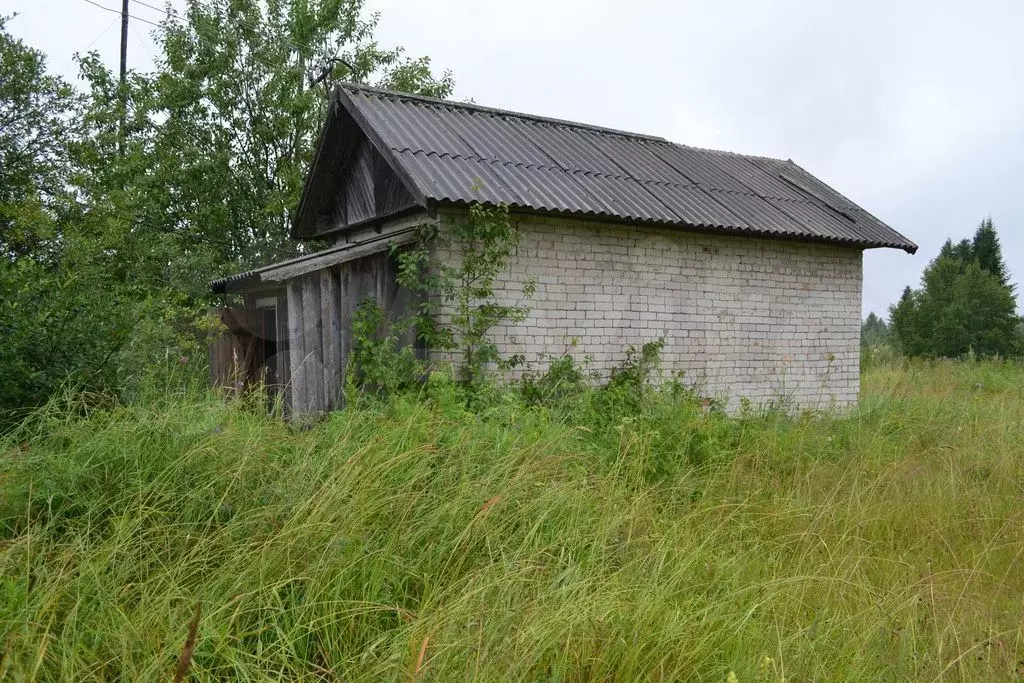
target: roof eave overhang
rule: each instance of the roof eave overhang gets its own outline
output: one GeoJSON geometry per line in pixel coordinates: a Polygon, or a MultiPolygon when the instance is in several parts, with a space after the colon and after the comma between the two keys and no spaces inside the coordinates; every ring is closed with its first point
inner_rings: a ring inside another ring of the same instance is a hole
{"type": "MultiPolygon", "coordinates": [[[[308,215],[315,207],[310,206],[310,195],[327,156],[333,152],[326,145],[332,126],[341,125],[340,110],[344,110],[346,114],[375,149],[409,193],[416,207],[421,208],[433,215],[436,206],[466,206],[465,202],[439,198],[431,192],[431,188],[420,186],[399,155],[386,141],[380,132],[361,110],[349,88],[360,89],[360,86],[336,85],[333,90],[328,118],[321,132],[314,161],[306,180],[293,228],[292,237],[306,239],[316,236],[314,222],[308,215]]],[[[606,215],[600,213],[555,211],[530,207],[509,206],[516,211],[541,215],[556,215],[623,224],[638,224],[677,228],[691,231],[759,238],[815,243],[826,243],[863,249],[884,248],[897,248],[914,255],[918,246],[890,228],[893,237],[892,241],[867,238],[862,240],[788,233],[720,226],[700,226],[606,215]]],[[[330,232],[342,232],[354,226],[345,226],[330,232]]],[[[796,168],[810,176],[805,170],[793,164],[796,168]]],[[[371,89],[361,88],[370,92],[381,92],[371,89]]],[[[825,201],[826,208],[832,206],[825,201]]]]}
{"type": "MultiPolygon", "coordinates": [[[[514,214],[536,216],[548,216],[624,226],[634,226],[652,228],[674,229],[701,234],[707,234],[756,239],[769,239],[800,243],[823,244],[862,250],[884,248],[900,249],[910,254],[916,253],[918,246],[912,242],[897,243],[851,240],[784,233],[776,233],[723,226],[689,224],[638,218],[630,218],[605,214],[550,210],[543,210],[517,205],[509,205],[509,210],[514,214]]],[[[430,200],[429,204],[435,209],[465,209],[471,206],[469,202],[457,200],[430,200]]]]}
{"type": "Polygon", "coordinates": [[[416,225],[410,225],[398,231],[355,242],[350,242],[327,249],[216,280],[209,283],[211,291],[215,294],[245,293],[280,286],[288,280],[312,272],[388,250],[393,245],[403,245],[413,243],[417,238],[416,225]]]}

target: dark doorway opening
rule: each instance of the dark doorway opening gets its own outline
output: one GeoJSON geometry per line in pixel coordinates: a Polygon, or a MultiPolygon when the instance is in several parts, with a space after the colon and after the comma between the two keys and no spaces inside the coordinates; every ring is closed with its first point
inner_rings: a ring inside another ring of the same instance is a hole
{"type": "Polygon", "coordinates": [[[235,308],[225,308],[214,311],[218,336],[210,344],[210,371],[213,386],[236,393],[241,393],[263,385],[272,400],[280,390],[277,307],[273,305],[255,309],[235,308]]]}

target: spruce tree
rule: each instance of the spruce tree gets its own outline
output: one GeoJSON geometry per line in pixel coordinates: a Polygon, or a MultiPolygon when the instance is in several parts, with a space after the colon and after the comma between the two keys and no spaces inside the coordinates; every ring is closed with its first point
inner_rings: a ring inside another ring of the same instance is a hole
{"type": "Polygon", "coordinates": [[[973,244],[970,240],[966,238],[955,244],[948,238],[940,250],[939,259],[948,259],[964,266],[974,260],[973,244]]]}
{"type": "Polygon", "coordinates": [[[978,260],[968,266],[963,275],[955,283],[948,317],[956,321],[959,337],[951,348],[951,355],[966,353],[968,349],[981,356],[1009,355],[1015,352],[1018,321],[1016,313],[1016,300],[1009,287],[1001,283],[995,275],[982,267],[978,260]]]}
{"type": "Polygon", "coordinates": [[[1021,351],[1021,320],[1016,313],[1016,300],[994,226],[990,218],[981,223],[972,241],[965,239],[956,244],[948,239],[923,272],[921,289],[906,288],[899,302],[890,309],[891,329],[895,344],[900,351],[911,356],[938,357],[959,357],[971,352],[984,356],[1016,354],[1021,351]]]}
{"type": "Polygon", "coordinates": [[[868,347],[875,346],[885,343],[889,340],[889,328],[884,319],[871,312],[863,322],[861,332],[861,344],[868,347]]]}
{"type": "Polygon", "coordinates": [[[918,317],[918,309],[916,293],[911,287],[907,286],[904,290],[899,302],[890,307],[890,329],[896,348],[905,355],[912,356],[921,355],[921,346],[917,321],[918,317]]]}
{"type": "Polygon", "coordinates": [[[972,257],[977,261],[981,268],[992,274],[1003,287],[1014,288],[1009,282],[1009,272],[1002,256],[1000,243],[991,218],[989,217],[982,221],[975,234],[971,246],[972,257]]]}

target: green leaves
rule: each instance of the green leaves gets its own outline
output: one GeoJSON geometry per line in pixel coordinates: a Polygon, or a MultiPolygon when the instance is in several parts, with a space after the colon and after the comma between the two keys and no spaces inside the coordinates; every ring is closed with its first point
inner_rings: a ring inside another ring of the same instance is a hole
{"type": "Polygon", "coordinates": [[[327,111],[329,86],[337,79],[374,83],[442,97],[452,91],[451,75],[433,76],[428,58],[409,59],[400,48],[384,49],[372,39],[378,17],[364,15],[362,0],[187,0],[181,14],[172,11],[154,35],[160,50],[153,74],[130,73],[123,85],[94,52],[78,57],[85,92],[81,93],[46,71],[44,56],[9,35],[0,17],[0,255],[0,333],[5,341],[0,352],[0,411],[41,403],[64,382],[92,390],[130,392],[177,357],[195,358],[205,341],[199,320],[211,298],[206,283],[218,276],[294,255],[301,248],[290,240],[290,220],[327,111]]]}
{"type": "Polygon", "coordinates": [[[371,298],[360,302],[353,314],[353,345],[346,376],[348,386],[347,401],[350,405],[356,401],[359,392],[370,395],[391,395],[409,388],[424,375],[424,364],[418,359],[412,346],[402,344],[401,336],[405,326],[393,324],[382,309],[371,298]]]}
{"type": "MultiPolygon", "coordinates": [[[[451,262],[439,264],[440,284],[452,346],[461,353],[460,378],[471,390],[479,389],[485,380],[487,367],[493,365],[502,370],[512,368],[519,359],[503,357],[488,332],[503,321],[520,322],[529,314],[529,308],[521,303],[511,304],[495,295],[495,281],[505,268],[508,260],[518,245],[519,233],[511,221],[507,205],[491,208],[478,204],[472,204],[465,217],[455,216],[442,227],[438,239],[438,246],[454,258],[451,262]]],[[[536,286],[529,282],[524,288],[523,299],[530,298],[536,286]]]]}
{"type": "Polygon", "coordinates": [[[382,82],[412,91],[446,95],[451,89],[451,77],[434,78],[427,59],[407,60],[400,49],[382,50],[372,39],[377,17],[362,18],[362,2],[321,1],[189,0],[182,22],[170,22],[159,36],[165,57],[156,76],[154,114],[163,119],[154,132],[149,195],[160,198],[161,220],[219,246],[223,270],[248,267],[294,255],[298,248],[289,238],[291,219],[327,111],[328,91],[309,84],[319,80],[327,87],[337,79],[382,82]]]}
{"type": "Polygon", "coordinates": [[[424,374],[423,364],[414,362],[410,348],[400,348],[397,338],[406,331],[412,329],[422,346],[435,352],[447,352],[457,356],[458,378],[472,400],[480,395],[490,369],[508,370],[522,361],[520,356],[504,357],[490,335],[492,328],[504,322],[522,322],[530,311],[523,302],[534,294],[536,283],[531,280],[524,284],[522,299],[513,305],[495,291],[495,283],[518,244],[519,234],[511,220],[507,206],[487,207],[476,203],[463,214],[447,216],[443,225],[426,224],[420,227],[417,243],[410,247],[392,247],[391,254],[397,265],[396,284],[413,294],[414,308],[394,323],[388,323],[376,306],[359,306],[353,326],[355,367],[362,388],[397,387],[401,382],[379,378],[403,377],[406,386],[424,374]]]}
{"type": "Polygon", "coordinates": [[[0,16],[0,258],[29,258],[45,261],[52,259],[52,243],[59,231],[57,224],[68,172],[66,141],[77,132],[77,122],[67,114],[79,104],[79,97],[61,78],[47,74],[44,55],[11,36],[6,30],[6,18],[0,16]]]}
{"type": "Polygon", "coordinates": [[[963,240],[955,245],[948,240],[936,258],[927,267],[922,277],[922,288],[918,290],[906,289],[898,303],[891,308],[891,328],[895,341],[902,352],[914,356],[955,358],[971,353],[983,356],[1006,356],[1021,352],[1020,318],[1016,315],[1016,301],[992,221],[987,218],[979,227],[973,240],[963,240]]]}

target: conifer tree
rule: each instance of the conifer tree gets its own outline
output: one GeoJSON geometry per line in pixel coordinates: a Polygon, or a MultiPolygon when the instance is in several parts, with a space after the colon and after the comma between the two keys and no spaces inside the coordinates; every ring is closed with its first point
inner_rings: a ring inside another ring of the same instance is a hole
{"type": "Polygon", "coordinates": [[[861,342],[863,346],[876,346],[884,343],[888,341],[890,334],[889,328],[884,319],[872,312],[871,311],[862,324],[861,333],[861,342]]]}
{"type": "Polygon", "coordinates": [[[910,356],[920,355],[920,341],[918,337],[918,331],[917,318],[918,308],[915,291],[908,285],[904,290],[898,303],[890,307],[890,330],[896,346],[903,354],[910,356]]]}
{"type": "Polygon", "coordinates": [[[1009,355],[1021,352],[1021,320],[1016,313],[1016,300],[993,223],[990,218],[982,222],[972,240],[964,239],[957,243],[947,240],[936,257],[924,270],[921,289],[906,288],[899,302],[890,309],[891,329],[896,346],[906,355],[930,357],[959,357],[971,352],[982,356],[1009,355]]]}
{"type": "Polygon", "coordinates": [[[971,252],[974,259],[978,261],[980,267],[993,275],[1003,287],[1012,287],[1009,282],[1009,274],[1008,269],[1003,259],[999,240],[991,218],[987,217],[979,226],[971,244],[971,252]]]}

